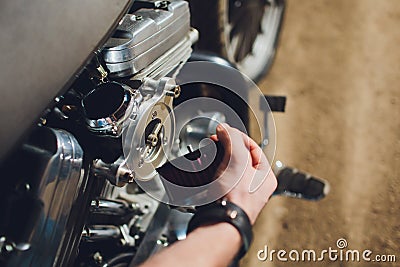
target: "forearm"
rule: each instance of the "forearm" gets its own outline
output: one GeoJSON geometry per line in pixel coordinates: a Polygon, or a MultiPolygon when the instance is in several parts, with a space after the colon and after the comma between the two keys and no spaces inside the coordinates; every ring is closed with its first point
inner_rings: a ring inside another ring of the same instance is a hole
{"type": "Polygon", "coordinates": [[[213,225],[200,227],[191,232],[185,240],[177,242],[170,247],[159,253],[154,256],[140,267],[153,267],[157,266],[172,267],[186,266],[195,267],[225,267],[229,265],[236,255],[241,245],[241,238],[239,232],[231,225],[227,223],[220,223],[213,225]]]}

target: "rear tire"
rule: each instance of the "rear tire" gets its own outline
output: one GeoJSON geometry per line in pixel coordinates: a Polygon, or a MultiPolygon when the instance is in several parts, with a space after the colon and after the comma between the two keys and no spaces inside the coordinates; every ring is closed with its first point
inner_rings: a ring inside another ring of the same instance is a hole
{"type": "Polygon", "coordinates": [[[197,49],[211,51],[227,59],[238,67],[238,69],[255,81],[259,81],[269,70],[275,56],[285,8],[285,0],[214,0],[210,1],[198,0],[190,0],[192,21],[192,25],[200,31],[200,37],[197,45],[197,49]]]}

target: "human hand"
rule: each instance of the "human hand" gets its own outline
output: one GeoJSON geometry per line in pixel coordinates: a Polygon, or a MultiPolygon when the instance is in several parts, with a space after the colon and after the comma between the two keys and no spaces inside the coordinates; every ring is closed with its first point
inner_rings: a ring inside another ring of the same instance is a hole
{"type": "Polygon", "coordinates": [[[224,181],[235,179],[236,183],[232,190],[225,196],[228,200],[241,207],[248,215],[253,225],[260,212],[270,197],[277,187],[277,181],[275,176],[266,157],[261,148],[257,145],[255,141],[242,132],[224,123],[217,126],[217,134],[210,137],[215,141],[219,140],[222,144],[225,150],[225,155],[217,174],[217,179],[224,181]]]}

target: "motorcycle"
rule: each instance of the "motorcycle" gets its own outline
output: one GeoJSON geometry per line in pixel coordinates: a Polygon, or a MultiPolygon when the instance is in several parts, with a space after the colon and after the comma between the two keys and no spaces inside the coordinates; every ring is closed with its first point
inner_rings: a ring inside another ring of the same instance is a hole
{"type": "MultiPolygon", "coordinates": [[[[156,169],[173,159],[202,148],[201,141],[213,134],[217,123],[227,122],[244,131],[250,132],[252,118],[258,116],[249,111],[251,88],[257,87],[240,70],[253,79],[259,79],[268,71],[274,56],[283,16],[285,1],[197,1],[162,1],[146,0],[85,3],[76,0],[59,3],[44,3],[27,4],[19,0],[6,3],[0,12],[4,21],[17,23],[3,25],[0,46],[10,61],[2,67],[1,77],[3,83],[1,111],[9,118],[1,132],[0,243],[0,262],[2,266],[136,266],[161,249],[185,237],[187,223],[191,217],[190,210],[195,207],[186,194],[182,202],[171,201],[177,194],[167,191],[156,169]],[[227,82],[238,90],[227,90],[223,82],[210,81],[210,72],[219,77],[228,77],[227,82]],[[18,42],[9,36],[20,38],[18,42]]],[[[316,200],[326,196],[328,187],[326,182],[285,166],[279,161],[274,161],[274,167],[280,183],[275,194],[316,200]]],[[[284,111],[285,98],[257,95],[257,108],[264,117],[257,135],[261,145],[267,148],[275,145],[269,128],[271,111],[284,111]]]]}

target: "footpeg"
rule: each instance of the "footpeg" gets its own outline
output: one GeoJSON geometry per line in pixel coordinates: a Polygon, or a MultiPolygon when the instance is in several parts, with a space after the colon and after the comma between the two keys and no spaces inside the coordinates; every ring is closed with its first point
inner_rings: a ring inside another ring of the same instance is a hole
{"type": "Polygon", "coordinates": [[[294,168],[287,167],[283,167],[280,162],[276,165],[280,165],[282,166],[276,173],[278,184],[277,188],[273,195],[282,195],[301,199],[312,200],[316,201],[322,199],[328,194],[330,187],[328,182],[322,179],[314,177],[309,174],[300,171],[294,168]]]}

